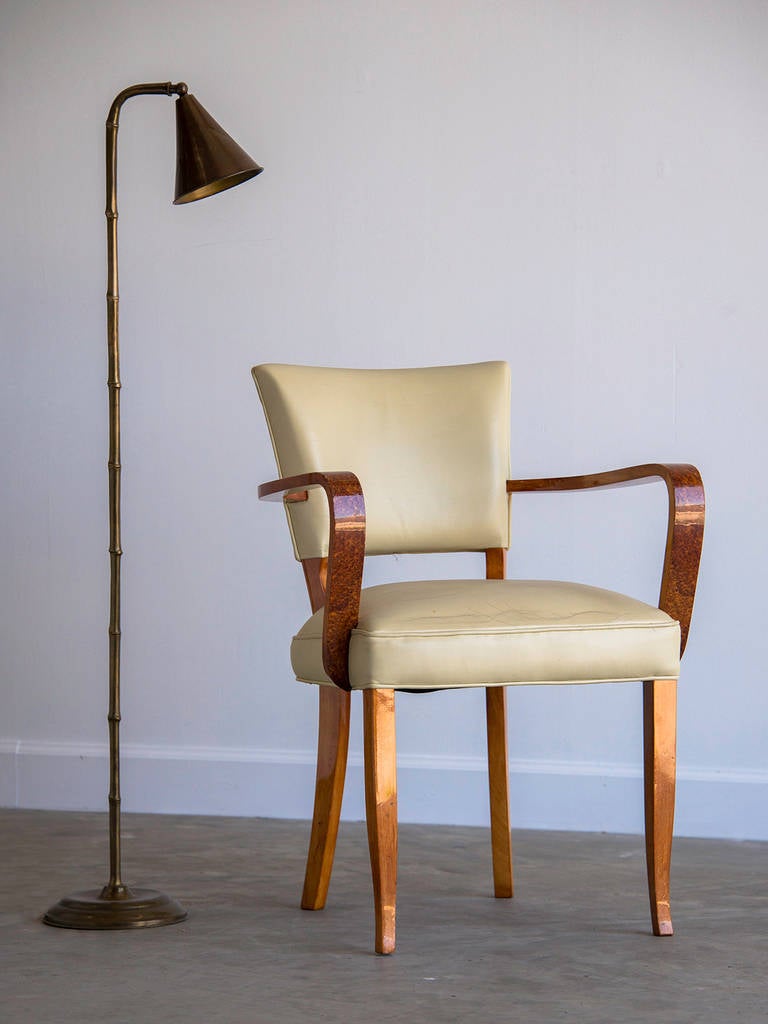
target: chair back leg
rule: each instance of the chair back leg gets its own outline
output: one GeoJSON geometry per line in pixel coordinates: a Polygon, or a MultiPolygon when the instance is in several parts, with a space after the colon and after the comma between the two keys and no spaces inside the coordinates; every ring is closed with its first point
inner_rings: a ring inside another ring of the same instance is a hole
{"type": "Polygon", "coordinates": [[[363,692],[365,797],[367,826],[373,885],[375,913],[375,951],[380,954],[391,954],[395,949],[396,890],[398,833],[397,807],[395,716],[395,695],[392,689],[372,689],[363,692]]]}
{"type": "Polygon", "coordinates": [[[677,681],[672,679],[646,681],[643,685],[645,834],[649,894],[653,933],[660,936],[673,934],[670,906],[670,873],[675,795],[676,767],[676,715],[677,681]]]}
{"type": "MultiPolygon", "coordinates": [[[[506,691],[503,687],[488,687],[486,691],[486,707],[488,764],[494,893],[497,898],[511,898],[513,894],[513,877],[509,798],[509,780],[507,730],[506,691]]],[[[507,550],[502,548],[493,548],[485,551],[486,579],[505,579],[507,550]]]]}
{"type": "Polygon", "coordinates": [[[348,751],[350,720],[350,694],[335,687],[320,686],[317,767],[313,819],[301,905],[304,910],[319,910],[325,906],[332,870],[341,811],[348,751]]]}
{"type": "Polygon", "coordinates": [[[494,895],[498,898],[511,898],[513,894],[513,877],[510,821],[506,697],[505,687],[486,687],[486,700],[488,766],[494,895]]]}

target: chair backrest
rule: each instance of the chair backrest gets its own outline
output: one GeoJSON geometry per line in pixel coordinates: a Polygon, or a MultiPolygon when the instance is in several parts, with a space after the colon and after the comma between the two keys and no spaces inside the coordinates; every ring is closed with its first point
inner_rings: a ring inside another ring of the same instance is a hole
{"type": "MultiPolygon", "coordinates": [[[[366,502],[366,554],[476,550],[509,546],[509,503],[505,485],[509,474],[510,372],[507,363],[496,361],[468,365],[411,369],[344,369],[274,364],[259,365],[252,370],[266,416],[281,478],[311,471],[353,471],[361,481],[366,502]]],[[[314,488],[308,501],[286,505],[296,558],[327,556],[328,514],[325,494],[314,488]]]]}

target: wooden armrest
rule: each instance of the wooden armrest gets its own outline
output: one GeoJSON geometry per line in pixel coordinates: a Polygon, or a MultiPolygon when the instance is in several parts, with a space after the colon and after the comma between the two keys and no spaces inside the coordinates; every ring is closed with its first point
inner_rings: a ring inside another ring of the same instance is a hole
{"type": "Polygon", "coordinates": [[[563,491],[622,486],[662,479],[666,483],[669,497],[669,511],[665,555],[658,606],[681,624],[681,656],[686,645],[695,595],[704,529],[705,511],[704,489],[699,471],[693,465],[655,463],[579,476],[518,480],[507,480],[507,492],[563,491]]]}
{"type": "Polygon", "coordinates": [[[350,635],[358,620],[365,548],[365,508],[362,487],[357,477],[351,472],[315,472],[263,483],[258,490],[259,498],[269,500],[306,501],[309,488],[322,487],[328,499],[330,524],[328,567],[323,620],[322,647],[323,666],[330,679],[343,690],[350,690],[348,663],[350,635]]]}

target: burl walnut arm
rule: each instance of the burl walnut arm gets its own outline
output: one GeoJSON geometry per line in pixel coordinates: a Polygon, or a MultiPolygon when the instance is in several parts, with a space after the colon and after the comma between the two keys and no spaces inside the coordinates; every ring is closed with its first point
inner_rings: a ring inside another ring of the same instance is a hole
{"type": "Polygon", "coordinates": [[[667,486],[669,498],[669,511],[666,546],[659,602],[659,607],[680,623],[681,633],[681,655],[685,649],[694,601],[703,536],[705,513],[705,496],[700,474],[694,466],[686,464],[647,464],[627,468],[580,476],[519,480],[508,480],[507,492],[580,490],[590,488],[618,486],[649,481],[656,478],[662,478],[667,486]]]}
{"type": "Polygon", "coordinates": [[[322,487],[327,495],[330,515],[330,529],[327,580],[324,608],[322,644],[323,666],[330,679],[343,690],[349,691],[348,655],[351,632],[357,624],[363,573],[366,519],[363,492],[358,478],[352,472],[314,472],[272,481],[259,486],[258,497],[267,500],[306,501],[308,488],[322,487]]]}

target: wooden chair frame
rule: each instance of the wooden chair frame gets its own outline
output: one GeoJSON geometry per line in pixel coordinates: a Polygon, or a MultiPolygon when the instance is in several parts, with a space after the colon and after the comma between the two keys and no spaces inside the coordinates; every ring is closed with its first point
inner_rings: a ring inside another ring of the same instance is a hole
{"type": "MultiPolygon", "coordinates": [[[[315,472],[264,483],[259,488],[260,499],[306,502],[308,489],[322,486],[328,498],[330,518],[329,557],[302,560],[312,611],[324,608],[322,646],[324,669],[336,687],[320,686],[317,772],[312,829],[301,906],[314,911],[325,906],[335,850],[346,769],[350,719],[349,642],[358,619],[365,551],[365,503],[358,477],[348,472],[315,472]]],[[[655,463],[581,476],[506,481],[507,492],[566,491],[631,485],[662,479],[668,490],[669,510],[659,607],[681,624],[681,655],[686,644],[693,607],[704,528],[705,505],[703,485],[698,470],[691,465],[655,463]]],[[[363,690],[366,813],[374,895],[377,953],[394,952],[397,857],[397,805],[394,689],[363,690]]],[[[672,935],[669,886],[675,790],[676,679],[652,679],[643,682],[645,832],[648,884],[653,934],[672,935]]],[[[494,894],[501,899],[513,896],[505,687],[486,687],[487,740],[494,894]]],[[[506,549],[486,550],[486,579],[504,579],[506,569],[506,549]]]]}

